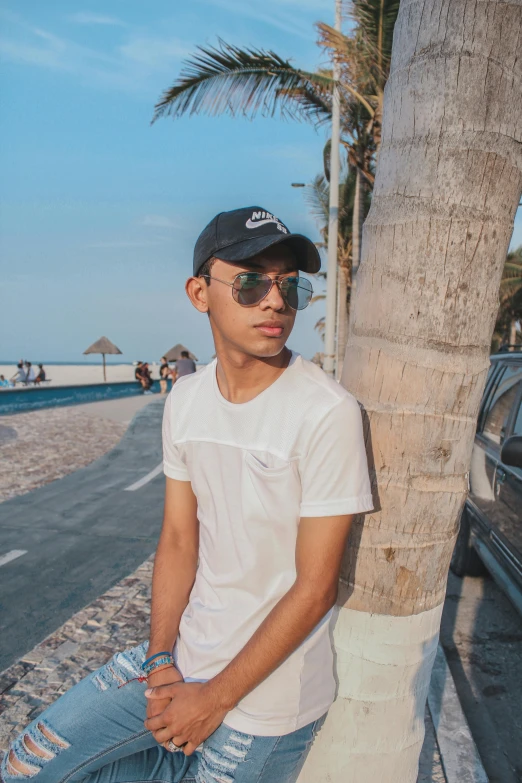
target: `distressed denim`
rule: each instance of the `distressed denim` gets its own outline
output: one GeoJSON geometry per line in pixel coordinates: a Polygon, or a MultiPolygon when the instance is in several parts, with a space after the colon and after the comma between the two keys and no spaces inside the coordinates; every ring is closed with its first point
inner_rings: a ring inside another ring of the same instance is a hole
{"type": "Polygon", "coordinates": [[[315,736],[324,721],[325,716],[290,734],[270,737],[249,735],[234,730],[223,724],[188,758],[181,752],[170,753],[158,744],[143,723],[146,717],[145,683],[132,679],[139,677],[148,646],[144,644],[115,655],[109,662],[63,695],[41,715],[14,741],[2,764],[2,780],[6,783],[177,783],[292,783],[296,781],[315,736]]]}

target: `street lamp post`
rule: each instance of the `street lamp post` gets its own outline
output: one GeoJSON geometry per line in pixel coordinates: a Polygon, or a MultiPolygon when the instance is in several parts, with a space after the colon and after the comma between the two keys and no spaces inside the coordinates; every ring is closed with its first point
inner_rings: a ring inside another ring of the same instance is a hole
{"type": "MultiPolygon", "coordinates": [[[[340,63],[335,57],[333,71],[334,84],[333,91],[330,171],[328,249],[325,330],[325,352],[323,368],[328,375],[334,376],[336,340],[336,325],[337,305],[336,301],[337,289],[337,257],[338,235],[339,185],[339,178],[340,158],[339,154],[340,138],[340,98],[339,93],[340,63]]],[[[341,0],[336,0],[335,29],[341,31],[341,0]]]]}

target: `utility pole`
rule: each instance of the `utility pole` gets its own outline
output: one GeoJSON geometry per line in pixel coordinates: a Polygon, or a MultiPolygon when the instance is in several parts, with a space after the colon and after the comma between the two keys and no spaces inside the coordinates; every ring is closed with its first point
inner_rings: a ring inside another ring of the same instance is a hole
{"type": "MultiPolygon", "coordinates": [[[[328,375],[334,376],[334,370],[336,347],[336,323],[337,307],[336,303],[337,285],[338,218],[339,198],[339,179],[340,157],[339,153],[340,141],[340,98],[339,93],[340,63],[334,56],[333,76],[334,80],[332,112],[329,203],[328,253],[325,328],[325,352],[323,368],[328,375]]],[[[341,12],[342,0],[336,0],[335,23],[335,29],[341,32],[341,12]]]]}

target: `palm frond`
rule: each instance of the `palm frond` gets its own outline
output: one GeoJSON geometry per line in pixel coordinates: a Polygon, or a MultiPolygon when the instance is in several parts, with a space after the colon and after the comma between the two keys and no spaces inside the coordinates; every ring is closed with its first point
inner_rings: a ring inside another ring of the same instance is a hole
{"type": "Polygon", "coordinates": [[[399,0],[354,0],[351,9],[352,18],[356,23],[361,43],[374,63],[375,73],[380,75],[383,88],[390,68],[393,39],[393,32],[399,9],[399,0]]]}
{"type": "Polygon", "coordinates": [[[310,88],[306,83],[299,87],[281,89],[278,93],[278,97],[280,101],[282,112],[287,115],[290,103],[295,104],[295,108],[302,111],[306,117],[312,120],[318,125],[331,119],[332,103],[332,98],[331,93],[324,91],[320,93],[316,90],[310,88]],[[283,100],[288,101],[288,105],[284,106],[282,104],[283,100]]]}
{"type": "Polygon", "coordinates": [[[317,222],[322,235],[326,236],[329,212],[329,185],[324,175],[320,174],[315,177],[310,186],[305,190],[305,198],[310,211],[317,222]]]}
{"type": "Polygon", "coordinates": [[[320,336],[324,339],[325,327],[325,317],[323,317],[318,320],[314,326],[314,329],[318,332],[320,336]]]}
{"type": "Polygon", "coordinates": [[[330,181],[331,163],[331,138],[327,140],[327,141],[323,149],[323,163],[324,175],[328,183],[330,181]]]}
{"type": "Polygon", "coordinates": [[[244,49],[228,44],[220,39],[217,47],[198,47],[198,53],[186,62],[181,74],[172,87],[163,93],[154,110],[153,122],[166,115],[177,117],[187,114],[207,113],[213,116],[226,113],[233,116],[240,114],[253,118],[259,112],[272,117],[278,108],[284,116],[316,122],[329,115],[330,110],[326,99],[331,90],[332,78],[325,74],[308,72],[296,69],[289,62],[273,52],[259,49],[244,49]]]}
{"type": "Polygon", "coordinates": [[[507,299],[512,297],[522,289],[522,245],[515,250],[508,253],[504,267],[500,287],[500,294],[502,299],[507,299]]]}

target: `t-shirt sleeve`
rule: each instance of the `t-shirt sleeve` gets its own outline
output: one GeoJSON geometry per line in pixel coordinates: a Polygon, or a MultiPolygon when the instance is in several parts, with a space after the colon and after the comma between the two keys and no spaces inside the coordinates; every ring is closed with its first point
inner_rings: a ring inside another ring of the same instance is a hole
{"type": "Polygon", "coordinates": [[[310,438],[305,454],[301,457],[300,466],[302,489],[302,498],[300,515],[304,517],[329,516],[367,512],[373,510],[373,505],[364,438],[361,411],[357,400],[351,396],[345,396],[321,420],[310,438]]]}
{"type": "Polygon", "coordinates": [[[163,468],[165,476],[181,481],[190,481],[190,477],[181,455],[179,445],[174,442],[174,437],[172,425],[172,415],[171,411],[172,405],[172,399],[170,394],[165,403],[163,418],[162,434],[163,450],[163,468]]]}

